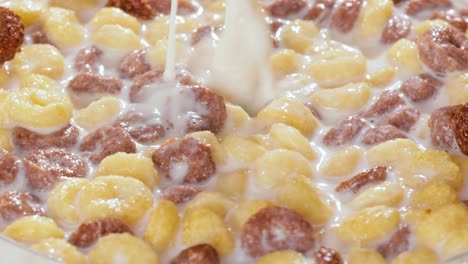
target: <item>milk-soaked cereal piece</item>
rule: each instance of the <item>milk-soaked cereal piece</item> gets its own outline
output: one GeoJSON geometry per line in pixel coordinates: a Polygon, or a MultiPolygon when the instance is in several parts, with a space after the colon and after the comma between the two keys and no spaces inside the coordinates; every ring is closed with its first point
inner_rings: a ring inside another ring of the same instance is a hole
{"type": "Polygon", "coordinates": [[[330,89],[319,89],[313,92],[310,96],[311,101],[316,105],[325,108],[334,109],[344,111],[357,110],[363,107],[368,101],[371,97],[371,88],[365,83],[351,83],[345,85],[341,87],[330,89]]]}
{"type": "Polygon", "coordinates": [[[445,94],[447,95],[452,105],[453,104],[462,104],[468,102],[468,72],[460,72],[460,73],[452,75],[447,81],[447,82],[444,89],[445,94]]]}
{"type": "Polygon", "coordinates": [[[370,107],[364,112],[362,116],[366,118],[372,117],[379,116],[388,112],[395,108],[397,106],[405,103],[399,91],[391,90],[386,90],[379,95],[374,103],[370,105],[370,107]]]}
{"type": "Polygon", "coordinates": [[[367,170],[358,174],[352,178],[339,184],[336,188],[336,191],[339,192],[350,190],[354,193],[357,193],[363,186],[377,182],[385,181],[387,177],[387,168],[382,166],[377,166],[377,167],[367,170]]]}
{"type": "Polygon", "coordinates": [[[73,11],[66,9],[54,7],[50,7],[46,12],[43,17],[43,25],[44,31],[47,35],[48,39],[56,46],[63,49],[70,48],[74,47],[78,45],[84,40],[85,34],[85,30],[83,26],[79,23],[78,19],[73,11]]]}
{"type": "Polygon", "coordinates": [[[440,11],[433,13],[430,19],[440,19],[446,21],[451,25],[456,28],[464,32],[467,30],[468,26],[468,22],[464,20],[463,16],[456,15],[453,11],[449,11],[445,12],[443,11],[440,11]]]}
{"type": "Polygon", "coordinates": [[[418,54],[417,44],[410,40],[402,38],[396,42],[388,49],[387,54],[387,59],[394,65],[398,67],[402,70],[406,70],[413,74],[417,74],[421,72],[422,68],[418,54]]]}
{"type": "Polygon", "coordinates": [[[378,37],[385,25],[392,15],[394,9],[393,0],[368,0],[366,4],[363,9],[362,13],[360,17],[359,26],[359,33],[362,37],[373,38],[378,37]]]}
{"type": "Polygon", "coordinates": [[[403,106],[393,112],[383,115],[376,125],[386,125],[388,124],[407,132],[413,127],[418,120],[421,114],[417,109],[409,106],[403,106]]]}
{"type": "Polygon", "coordinates": [[[412,26],[411,20],[405,17],[401,16],[395,16],[391,18],[390,18],[385,26],[383,31],[382,34],[382,42],[386,44],[390,44],[395,42],[403,38],[405,38],[410,34],[411,30],[411,24],[412,26]]]}
{"type": "Polygon", "coordinates": [[[86,176],[89,168],[85,161],[79,156],[63,149],[52,148],[43,150],[41,149],[30,152],[25,158],[23,162],[25,169],[26,177],[28,181],[28,185],[34,189],[41,190],[45,190],[53,188],[63,177],[73,177],[82,178],[86,176]]]}
{"type": "Polygon", "coordinates": [[[188,90],[184,90],[182,93],[182,96],[194,96],[197,107],[193,111],[194,113],[189,120],[187,126],[187,131],[190,132],[208,130],[214,133],[220,132],[223,128],[226,121],[227,115],[226,108],[223,97],[210,90],[206,88],[200,87],[194,87],[188,90]],[[206,109],[200,111],[198,107],[206,109]]]}
{"type": "Polygon", "coordinates": [[[19,0],[15,1],[12,1],[1,4],[9,8],[19,16],[21,20],[25,27],[31,26],[37,22],[46,10],[47,3],[39,1],[29,0],[19,0]]]}
{"type": "Polygon", "coordinates": [[[152,264],[159,264],[158,254],[146,243],[142,240],[127,233],[123,234],[111,234],[100,239],[99,240],[95,248],[90,252],[88,256],[90,264],[114,264],[116,259],[124,259],[129,263],[152,264]]]}
{"type": "Polygon", "coordinates": [[[105,96],[92,102],[86,107],[75,112],[74,115],[74,120],[76,124],[85,129],[89,130],[100,127],[101,125],[108,124],[120,113],[122,106],[123,102],[119,99],[115,97],[109,96],[105,96]]]}
{"type": "Polygon", "coordinates": [[[384,205],[392,207],[396,206],[404,199],[405,192],[400,183],[385,182],[369,188],[361,192],[348,204],[351,208],[358,209],[380,205],[384,205]]]}
{"type": "Polygon", "coordinates": [[[319,125],[317,118],[313,115],[310,109],[302,103],[298,101],[288,98],[280,98],[273,101],[258,113],[256,119],[267,124],[279,123],[283,123],[294,127],[300,131],[306,136],[313,134],[319,125]]]}
{"type": "Polygon", "coordinates": [[[431,209],[435,209],[445,205],[455,203],[458,201],[458,197],[457,190],[444,181],[435,180],[430,182],[418,189],[413,192],[410,198],[410,203],[413,208],[431,209]]]}
{"type": "Polygon", "coordinates": [[[251,256],[258,257],[275,251],[288,249],[295,250],[302,253],[307,251],[314,247],[314,243],[313,228],[311,224],[304,219],[302,215],[293,210],[275,206],[263,208],[255,214],[245,223],[242,231],[241,240],[243,250],[251,256]]]}
{"type": "Polygon", "coordinates": [[[204,243],[209,244],[214,247],[221,257],[223,257],[231,253],[234,248],[234,237],[224,223],[223,219],[217,214],[207,209],[197,209],[189,214],[184,216],[182,223],[182,231],[181,235],[183,244],[187,246],[191,246],[204,243]]]}
{"type": "Polygon", "coordinates": [[[80,151],[88,153],[90,155],[89,158],[93,163],[98,163],[107,156],[117,153],[117,152],[134,153],[136,152],[136,146],[127,131],[119,127],[114,127],[104,126],[89,134],[82,140],[80,147],[80,151]]]}
{"type": "Polygon", "coordinates": [[[404,82],[400,88],[403,93],[407,96],[414,102],[422,101],[427,99],[431,97],[442,84],[441,82],[429,74],[420,74],[420,75],[412,77],[404,82]]]}
{"type": "Polygon", "coordinates": [[[406,133],[392,125],[388,124],[384,124],[386,125],[381,125],[374,128],[370,128],[365,134],[363,139],[363,143],[369,145],[384,142],[389,140],[393,140],[399,138],[406,138],[408,137],[406,133]]]}
{"type": "Polygon", "coordinates": [[[254,183],[263,188],[279,187],[297,175],[303,175],[307,177],[313,177],[313,170],[308,160],[303,156],[297,152],[284,149],[277,149],[275,150],[269,151],[260,157],[255,161],[252,173],[254,183]]]}
{"type": "Polygon", "coordinates": [[[459,229],[455,232],[451,233],[448,237],[443,243],[442,249],[441,251],[442,257],[447,258],[458,256],[468,250],[468,242],[467,238],[468,232],[468,226],[464,225],[463,227],[459,229]]]}
{"type": "Polygon", "coordinates": [[[4,149],[0,149],[0,182],[2,185],[6,185],[10,184],[14,182],[16,178],[20,168],[20,162],[19,158],[14,155],[15,154],[10,153],[4,149]]]}
{"type": "Polygon", "coordinates": [[[424,64],[433,70],[440,73],[451,72],[457,70],[463,70],[468,68],[468,39],[461,31],[451,28],[442,28],[436,27],[426,32],[417,38],[417,43],[418,53],[419,57],[424,64]]]}
{"type": "Polygon", "coordinates": [[[344,0],[338,7],[332,18],[331,26],[337,29],[343,33],[347,33],[347,32],[351,31],[359,16],[363,2],[362,0],[344,0]]]}
{"type": "Polygon", "coordinates": [[[416,15],[421,12],[428,10],[436,10],[442,8],[449,8],[453,6],[451,0],[411,0],[408,4],[405,9],[405,12],[409,15],[416,15]]]}
{"type": "Polygon", "coordinates": [[[58,223],[65,226],[72,225],[79,225],[80,217],[77,211],[77,207],[75,202],[81,189],[85,186],[90,185],[90,183],[88,180],[80,178],[69,178],[57,184],[52,190],[49,194],[47,202],[47,215],[53,219],[58,223]]]}
{"type": "Polygon", "coordinates": [[[161,198],[165,199],[172,202],[176,204],[179,204],[187,202],[193,199],[197,194],[201,192],[201,190],[195,187],[187,185],[175,185],[167,188],[162,192],[162,194],[161,198]]]}
{"type": "Polygon", "coordinates": [[[120,220],[117,218],[107,217],[109,218],[105,218],[92,221],[88,221],[81,224],[70,236],[68,240],[69,243],[78,247],[89,247],[101,237],[114,233],[128,233],[133,234],[130,228],[120,220]]]}
{"type": "Polygon", "coordinates": [[[108,156],[101,161],[94,176],[102,176],[115,175],[131,177],[141,181],[146,185],[152,190],[159,182],[159,175],[152,162],[151,158],[145,156],[140,154],[131,154],[119,152],[112,155],[108,156]]]}
{"type": "Polygon", "coordinates": [[[265,153],[267,152],[267,149],[250,138],[247,138],[236,136],[229,135],[222,138],[221,143],[224,149],[228,155],[241,162],[250,163],[248,162],[253,162],[265,153]]]}
{"type": "Polygon", "coordinates": [[[184,209],[184,214],[186,215],[198,209],[206,209],[210,210],[215,213],[219,214],[221,217],[225,217],[227,213],[235,204],[230,198],[223,194],[215,192],[203,191],[196,195],[191,201],[187,203],[184,209]]]}
{"type": "Polygon", "coordinates": [[[269,11],[272,16],[277,17],[284,18],[291,14],[297,13],[307,6],[307,4],[305,0],[275,0],[268,8],[269,11]]]}
{"type": "Polygon", "coordinates": [[[186,137],[181,139],[171,139],[162,144],[155,152],[152,157],[154,162],[162,175],[176,182],[185,183],[195,183],[202,182],[210,178],[216,171],[216,166],[213,160],[210,148],[202,143],[198,140],[191,137],[186,137]]]}
{"type": "Polygon", "coordinates": [[[114,49],[125,51],[129,51],[139,49],[142,45],[141,40],[138,35],[134,33],[131,29],[114,24],[105,24],[90,34],[90,38],[93,44],[103,48],[114,49]]]}
{"type": "Polygon", "coordinates": [[[226,173],[221,174],[217,176],[217,178],[215,190],[227,195],[232,198],[236,199],[243,198],[245,194],[247,188],[248,174],[248,170],[244,169],[240,169],[232,172],[226,173]]]}
{"type": "Polygon", "coordinates": [[[310,10],[308,11],[304,17],[305,20],[318,20],[320,21],[325,19],[330,15],[333,10],[336,0],[316,0],[314,4],[310,10]]]}
{"type": "Polygon", "coordinates": [[[92,29],[97,29],[103,25],[110,24],[110,25],[115,24],[119,25],[123,27],[128,28],[135,32],[137,35],[140,31],[140,24],[136,18],[131,15],[126,13],[121,9],[113,7],[104,7],[98,11],[89,23],[92,29]]]}
{"type": "Polygon", "coordinates": [[[401,225],[388,240],[383,245],[378,246],[377,250],[383,257],[388,259],[394,257],[403,252],[408,250],[410,241],[409,240],[411,234],[408,225],[401,225]]]}
{"type": "Polygon", "coordinates": [[[329,48],[319,54],[317,58],[311,61],[306,67],[306,71],[317,83],[323,87],[335,87],[353,82],[358,82],[364,79],[367,68],[367,60],[360,50],[348,47],[347,49],[341,48],[329,48]]]}
{"type": "Polygon", "coordinates": [[[310,180],[303,176],[297,176],[278,188],[278,193],[276,199],[277,204],[281,206],[295,210],[299,213],[311,224],[322,224],[328,221],[332,214],[332,208],[323,201],[324,194],[319,189],[315,188],[310,180]],[[306,205],[303,201],[309,201],[306,205]]]}
{"type": "Polygon", "coordinates": [[[94,179],[88,184],[82,187],[77,199],[77,210],[82,220],[95,220],[110,217],[118,218],[130,227],[133,227],[153,205],[153,196],[151,190],[138,180],[129,177],[117,176],[108,176],[104,177],[98,177],[94,179]]]}
{"type": "Polygon", "coordinates": [[[99,60],[102,55],[102,50],[95,46],[91,46],[82,49],[78,52],[75,58],[74,63],[74,69],[79,72],[86,72],[93,73],[98,71],[98,66],[99,60]]]}
{"type": "Polygon", "coordinates": [[[166,128],[160,121],[156,120],[151,120],[152,116],[144,116],[142,113],[131,110],[121,115],[114,123],[114,126],[120,127],[126,130],[130,135],[133,139],[141,144],[151,144],[162,138],[166,135],[166,128]]]}
{"type": "Polygon", "coordinates": [[[468,110],[468,104],[460,105],[444,107],[438,109],[432,112],[429,122],[429,127],[431,130],[432,143],[436,146],[445,149],[454,149],[457,145],[464,154],[468,154],[468,140],[466,136],[466,123],[467,125],[466,117],[468,110]]]}
{"type": "MultiPolygon", "coordinates": [[[[148,20],[153,18],[159,13],[165,13],[169,11],[165,4],[169,1],[147,0],[109,0],[106,5],[110,7],[115,7],[119,8],[128,13],[139,18],[148,20]]],[[[170,9],[170,3],[169,6],[170,9]]]]}
{"type": "Polygon", "coordinates": [[[358,115],[352,115],[338,123],[336,127],[331,128],[325,135],[323,139],[323,143],[328,146],[339,146],[349,142],[355,138],[366,124],[363,118],[358,115]]]}
{"type": "Polygon", "coordinates": [[[352,145],[335,150],[326,161],[325,160],[320,168],[320,172],[325,176],[338,177],[342,177],[347,175],[351,173],[356,169],[361,158],[363,154],[363,150],[356,146],[352,145]]]}
{"type": "Polygon", "coordinates": [[[13,59],[16,53],[20,51],[22,45],[24,40],[24,26],[19,16],[11,10],[5,7],[0,7],[0,66],[4,63],[13,59]]]}
{"type": "Polygon", "coordinates": [[[161,199],[156,206],[151,212],[149,217],[149,221],[145,231],[142,238],[156,249],[161,251],[170,248],[174,241],[177,232],[179,228],[180,219],[177,208],[175,204],[165,199],[161,199]]]}
{"type": "Polygon", "coordinates": [[[73,246],[66,242],[65,240],[56,238],[48,238],[37,243],[31,246],[32,249],[43,253],[51,257],[65,262],[68,264],[87,264],[87,257],[73,246]]]}
{"type": "Polygon", "coordinates": [[[300,131],[295,128],[291,126],[280,123],[277,123],[272,125],[265,139],[266,141],[264,145],[266,148],[271,149],[281,148],[296,151],[302,154],[302,155],[310,160],[315,160],[318,154],[316,152],[311,146],[308,140],[300,131]]]}
{"type": "Polygon", "coordinates": [[[220,258],[215,248],[208,244],[200,244],[185,249],[178,254],[175,258],[171,260],[170,264],[220,264],[220,258]]]}
{"type": "Polygon", "coordinates": [[[51,45],[47,44],[35,44],[24,47],[15,57],[10,64],[12,72],[20,76],[27,76],[32,73],[36,73],[40,74],[56,79],[60,78],[64,72],[65,65],[64,64],[64,57],[57,48],[51,45]]]}
{"type": "Polygon", "coordinates": [[[448,237],[450,233],[458,231],[462,226],[466,224],[466,220],[468,216],[468,210],[464,204],[449,204],[434,210],[424,218],[415,227],[415,236],[418,243],[429,247],[433,247],[440,244],[441,241],[448,237]]]}
{"type": "Polygon", "coordinates": [[[146,58],[149,49],[142,49],[140,50],[132,51],[124,57],[120,63],[119,68],[119,76],[122,78],[128,78],[132,79],[137,77],[151,70],[151,66],[146,58]]]}
{"type": "Polygon", "coordinates": [[[15,147],[21,150],[30,150],[52,148],[66,148],[70,147],[74,145],[78,142],[79,131],[74,125],[69,125],[51,134],[45,135],[39,134],[21,127],[15,127],[12,131],[11,137],[13,143],[15,147]]]}
{"type": "Polygon", "coordinates": [[[35,215],[31,216],[26,216],[19,219],[7,226],[2,234],[18,242],[28,245],[33,244],[45,239],[52,238],[64,238],[64,233],[62,229],[60,229],[52,219],[46,217],[35,215]]]}
{"type": "Polygon", "coordinates": [[[115,94],[119,94],[123,87],[122,81],[116,78],[107,76],[103,76],[95,74],[83,73],[76,76],[68,83],[67,88],[71,91],[75,93],[92,93],[115,94]]]}
{"type": "Polygon", "coordinates": [[[281,35],[281,39],[284,44],[286,48],[291,49],[299,53],[304,53],[314,43],[313,38],[319,34],[319,30],[315,23],[311,21],[305,21],[300,19],[296,19],[290,24],[285,27],[281,35]]]}
{"type": "Polygon", "coordinates": [[[24,216],[37,215],[41,215],[45,212],[41,205],[39,198],[32,194],[31,193],[14,191],[8,191],[0,195],[0,216],[2,220],[8,223],[24,216]]]}
{"type": "Polygon", "coordinates": [[[317,264],[343,264],[344,262],[340,254],[336,250],[322,246],[314,253],[314,258],[317,264]]]}
{"type": "Polygon", "coordinates": [[[370,207],[357,212],[352,213],[344,218],[335,230],[338,238],[352,244],[361,245],[366,245],[378,241],[388,235],[400,222],[400,214],[396,209],[385,206],[377,206],[373,207],[370,207]]]}
{"type": "Polygon", "coordinates": [[[273,264],[294,263],[307,263],[308,260],[306,259],[304,255],[296,251],[292,250],[279,250],[281,251],[276,251],[272,253],[267,254],[258,259],[255,263],[256,264],[273,264]]]}

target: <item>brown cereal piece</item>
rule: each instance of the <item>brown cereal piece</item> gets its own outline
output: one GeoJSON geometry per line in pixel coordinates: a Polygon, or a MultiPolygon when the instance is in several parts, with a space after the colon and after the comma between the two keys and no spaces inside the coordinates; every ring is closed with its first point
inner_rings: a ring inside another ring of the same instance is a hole
{"type": "Polygon", "coordinates": [[[445,11],[439,11],[434,13],[433,13],[430,19],[439,19],[444,20],[451,24],[454,27],[464,32],[468,29],[468,24],[462,16],[457,15],[453,12],[449,11],[443,12],[445,11]]]}
{"type": "Polygon", "coordinates": [[[314,20],[318,19],[322,20],[328,17],[331,13],[333,9],[336,2],[336,0],[316,0],[314,4],[304,17],[305,20],[314,20]]]}
{"type": "Polygon", "coordinates": [[[16,53],[19,52],[24,41],[24,26],[21,19],[18,15],[8,8],[0,6],[0,65],[3,65],[6,61],[10,61],[14,58],[16,53]]]}
{"type": "Polygon", "coordinates": [[[149,71],[139,76],[135,79],[135,81],[130,88],[130,94],[129,92],[130,101],[133,102],[137,102],[144,98],[144,90],[143,88],[148,85],[157,81],[160,83],[165,70],[157,68],[149,71]]]}
{"type": "Polygon", "coordinates": [[[103,76],[95,74],[89,73],[81,73],[73,78],[69,83],[67,87],[70,90],[76,93],[99,93],[116,94],[120,93],[120,92],[123,87],[122,81],[116,78],[112,77],[103,76]]]}
{"type": "Polygon", "coordinates": [[[138,18],[148,20],[154,18],[158,13],[162,13],[167,14],[170,10],[170,0],[108,0],[106,6],[115,7],[119,8],[128,13],[138,18]]]}
{"type": "Polygon", "coordinates": [[[415,15],[419,13],[427,10],[442,9],[451,8],[452,4],[451,0],[411,0],[407,5],[405,9],[405,12],[409,15],[415,15]]]}
{"type": "Polygon", "coordinates": [[[41,215],[44,213],[44,209],[41,206],[39,198],[30,193],[26,192],[11,191],[3,193],[0,197],[0,216],[3,220],[7,222],[11,222],[19,218],[24,216],[37,215],[41,215]]]}
{"type": "Polygon", "coordinates": [[[407,132],[410,130],[419,118],[421,113],[416,109],[410,106],[404,106],[391,113],[385,115],[379,120],[378,125],[391,125],[397,128],[407,132]]]}
{"type": "Polygon", "coordinates": [[[78,247],[89,247],[101,237],[114,233],[128,233],[132,234],[131,229],[124,223],[120,219],[116,218],[109,217],[102,219],[96,220],[83,223],[71,234],[68,240],[69,243],[78,247]]]}
{"type": "Polygon", "coordinates": [[[271,15],[275,17],[284,18],[292,14],[296,13],[300,11],[307,6],[307,2],[304,0],[275,0],[269,7],[268,5],[268,9],[271,15]]]}
{"type": "Polygon", "coordinates": [[[119,76],[122,78],[128,78],[132,79],[145,73],[151,70],[151,66],[146,59],[146,55],[149,49],[141,49],[143,50],[138,50],[131,52],[123,58],[119,65],[119,76]]]}
{"type": "Polygon", "coordinates": [[[346,33],[352,30],[353,27],[358,18],[363,2],[362,0],[344,0],[338,7],[337,11],[332,16],[331,26],[337,29],[343,33],[346,33]]]}
{"type": "Polygon", "coordinates": [[[446,149],[452,149],[456,148],[456,143],[454,129],[454,125],[452,121],[456,110],[457,106],[448,106],[437,109],[432,112],[428,123],[431,133],[432,142],[434,146],[446,149]]]}
{"type": "Polygon", "coordinates": [[[399,4],[399,3],[407,1],[408,0],[393,0],[394,4],[399,4]]]}
{"type": "Polygon", "coordinates": [[[14,182],[17,176],[19,169],[20,162],[18,158],[14,155],[3,149],[0,149],[0,184],[2,185],[6,185],[10,184],[14,182]]]}
{"type": "Polygon", "coordinates": [[[314,257],[315,260],[317,264],[343,264],[344,262],[341,256],[336,250],[322,246],[321,245],[320,249],[315,252],[314,257]]]}
{"type": "Polygon", "coordinates": [[[460,31],[451,27],[447,28],[435,27],[418,37],[416,41],[418,50],[419,57],[423,63],[433,70],[440,73],[451,72],[457,70],[464,70],[468,68],[468,38],[460,31]]]}
{"type": "Polygon", "coordinates": [[[222,27],[218,26],[214,26],[206,25],[201,27],[200,27],[193,32],[191,39],[191,45],[193,46],[200,42],[204,38],[216,36],[216,34],[220,32],[222,29],[222,27]]]}
{"type": "Polygon", "coordinates": [[[74,63],[74,69],[79,72],[86,72],[93,73],[98,72],[98,65],[99,60],[102,55],[102,50],[101,50],[95,46],[91,46],[82,49],[78,52],[75,58],[74,63]]]}
{"type": "Polygon", "coordinates": [[[25,169],[25,173],[29,186],[34,189],[43,190],[51,189],[63,177],[77,177],[81,178],[86,176],[88,172],[88,166],[84,160],[78,155],[71,153],[64,149],[55,148],[53,149],[47,149],[43,150],[41,149],[32,151],[24,158],[23,162],[25,169]]]}
{"type": "Polygon", "coordinates": [[[382,33],[382,42],[386,44],[390,44],[395,42],[401,39],[406,37],[410,34],[412,25],[411,20],[402,16],[395,16],[391,18],[390,18],[386,25],[385,25],[384,29],[382,33]]]}
{"type": "Polygon", "coordinates": [[[191,186],[185,185],[175,185],[177,186],[172,186],[167,188],[163,191],[161,199],[162,198],[171,201],[176,204],[179,204],[187,202],[193,199],[197,194],[201,192],[201,190],[197,188],[191,186]]]}
{"type": "Polygon", "coordinates": [[[417,76],[414,76],[407,80],[401,85],[400,90],[408,97],[414,102],[424,101],[430,98],[442,84],[442,82],[438,80],[429,74],[424,73],[417,76]]]}
{"type": "Polygon", "coordinates": [[[367,130],[365,134],[363,139],[363,143],[368,145],[380,143],[390,140],[396,139],[399,138],[407,138],[407,134],[401,130],[394,126],[389,124],[385,124],[387,125],[381,125],[371,129],[367,130]]]}
{"type": "Polygon", "coordinates": [[[52,148],[67,148],[72,146],[76,144],[78,140],[79,135],[79,131],[74,125],[69,125],[64,128],[57,131],[51,134],[45,135],[39,134],[21,127],[15,127],[12,131],[12,136],[11,136],[13,143],[18,149],[23,150],[30,150],[52,148]]]}
{"type": "Polygon", "coordinates": [[[377,252],[379,252],[385,259],[390,259],[409,249],[409,244],[410,230],[407,225],[402,225],[390,238],[385,244],[381,245],[377,248],[377,252]]]}
{"type": "Polygon", "coordinates": [[[219,95],[212,91],[202,87],[193,87],[183,92],[188,93],[194,94],[195,100],[199,107],[195,107],[188,123],[187,130],[189,132],[201,131],[208,130],[214,133],[220,132],[223,128],[227,117],[227,112],[223,97],[219,95]],[[200,112],[200,107],[204,109],[200,112]]]}
{"type": "Polygon", "coordinates": [[[379,182],[385,181],[387,177],[387,168],[382,166],[378,166],[360,173],[350,179],[340,183],[335,190],[338,192],[342,192],[350,190],[354,193],[357,193],[360,189],[366,185],[379,182]]]}
{"type": "Polygon", "coordinates": [[[199,244],[194,246],[193,246],[183,250],[173,259],[171,260],[170,264],[217,264],[221,263],[219,256],[215,248],[208,244],[199,244]]]}
{"type": "Polygon", "coordinates": [[[49,40],[47,35],[45,31],[40,27],[38,27],[30,34],[32,43],[35,44],[51,44],[50,40],[49,40]]]}
{"type": "Polygon", "coordinates": [[[454,125],[453,129],[455,133],[455,138],[458,145],[462,153],[463,153],[468,156],[468,103],[461,106],[457,107],[452,121],[454,125]]]}
{"type": "Polygon", "coordinates": [[[314,240],[313,227],[302,215],[291,209],[275,206],[261,209],[247,220],[243,227],[241,238],[241,243],[242,247],[250,256],[257,257],[276,251],[289,249],[304,253],[314,247],[314,240]]]}
{"type": "Polygon", "coordinates": [[[164,176],[175,181],[186,183],[197,183],[205,181],[213,175],[216,171],[216,166],[214,162],[210,148],[191,136],[179,139],[171,139],[162,144],[154,153],[152,157],[153,161],[159,169],[159,172],[164,176]],[[181,168],[177,170],[173,168],[181,168]]]}
{"type": "Polygon", "coordinates": [[[146,144],[153,143],[158,140],[164,137],[166,133],[166,128],[162,124],[156,123],[147,123],[151,121],[145,119],[143,114],[133,111],[128,112],[115,121],[114,125],[121,127],[127,130],[131,137],[138,142],[142,144],[146,144]]]}
{"type": "Polygon", "coordinates": [[[358,115],[354,115],[348,117],[337,125],[337,127],[330,129],[323,139],[323,143],[328,146],[337,146],[342,145],[354,139],[359,133],[366,124],[364,120],[358,115]]]}
{"type": "Polygon", "coordinates": [[[191,1],[187,0],[179,0],[178,3],[177,15],[189,15],[195,13],[197,13],[199,9],[198,7],[191,3],[191,1]]]}
{"type": "Polygon", "coordinates": [[[100,128],[93,132],[87,135],[82,141],[80,147],[80,151],[84,152],[88,152],[89,158],[94,164],[99,163],[103,159],[108,156],[119,152],[132,153],[136,153],[136,146],[131,137],[125,129],[118,127],[105,126],[100,128]]]}
{"type": "Polygon", "coordinates": [[[368,110],[363,113],[363,117],[367,118],[370,117],[379,116],[390,111],[396,107],[397,106],[405,103],[401,96],[400,92],[396,90],[387,90],[382,93],[377,99],[369,108],[368,110]]]}

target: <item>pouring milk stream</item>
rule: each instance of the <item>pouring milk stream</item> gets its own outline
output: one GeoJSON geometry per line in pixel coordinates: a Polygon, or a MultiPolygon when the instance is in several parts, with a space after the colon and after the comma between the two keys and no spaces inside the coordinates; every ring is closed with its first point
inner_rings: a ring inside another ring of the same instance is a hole
{"type": "MultiPolygon", "coordinates": [[[[231,102],[240,105],[248,112],[253,115],[275,97],[273,89],[274,83],[269,59],[272,51],[272,45],[269,28],[262,13],[256,1],[248,0],[226,0],[225,29],[218,44],[209,56],[199,57],[199,59],[212,60],[207,64],[203,64],[210,69],[202,69],[208,73],[207,80],[207,85],[231,102]]],[[[166,70],[164,77],[167,81],[175,79],[175,47],[177,0],[172,1],[166,70]]]]}

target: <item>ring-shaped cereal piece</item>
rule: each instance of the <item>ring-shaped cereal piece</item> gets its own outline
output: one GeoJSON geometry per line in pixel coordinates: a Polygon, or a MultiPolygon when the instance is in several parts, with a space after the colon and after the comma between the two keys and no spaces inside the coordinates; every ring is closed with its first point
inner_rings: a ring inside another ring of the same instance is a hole
{"type": "Polygon", "coordinates": [[[5,108],[11,120],[26,127],[47,128],[62,126],[68,124],[72,116],[73,105],[69,98],[65,93],[58,91],[46,91],[38,89],[33,89],[28,88],[10,93],[5,102],[5,108]]]}
{"type": "Polygon", "coordinates": [[[140,181],[133,178],[120,176],[105,176],[93,179],[90,184],[83,187],[80,192],[77,199],[77,207],[78,213],[84,221],[95,220],[110,217],[118,218],[132,228],[137,223],[153,205],[153,195],[150,189],[140,181]]]}

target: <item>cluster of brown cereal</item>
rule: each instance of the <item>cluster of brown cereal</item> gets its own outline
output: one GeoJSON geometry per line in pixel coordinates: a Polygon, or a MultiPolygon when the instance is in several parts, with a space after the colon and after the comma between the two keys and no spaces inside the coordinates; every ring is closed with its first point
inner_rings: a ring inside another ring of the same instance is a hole
{"type": "Polygon", "coordinates": [[[468,210],[465,178],[468,174],[468,38],[466,10],[460,10],[451,0],[286,0],[258,1],[269,25],[274,46],[270,61],[277,88],[287,90],[253,115],[214,92],[201,76],[197,76],[193,54],[217,43],[224,30],[226,0],[179,0],[176,37],[176,77],[172,82],[164,79],[168,43],[170,0],[124,0],[42,1],[19,0],[0,5],[0,228],[5,236],[66,263],[114,263],[124,259],[129,263],[213,264],[224,263],[315,263],[322,264],[437,263],[468,251],[468,210]]]}

